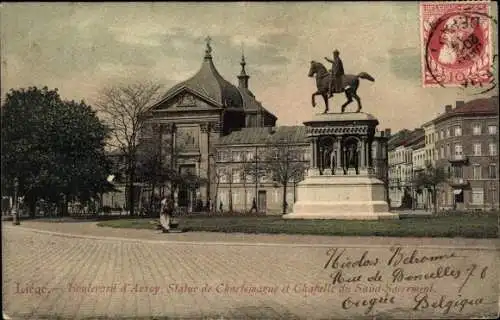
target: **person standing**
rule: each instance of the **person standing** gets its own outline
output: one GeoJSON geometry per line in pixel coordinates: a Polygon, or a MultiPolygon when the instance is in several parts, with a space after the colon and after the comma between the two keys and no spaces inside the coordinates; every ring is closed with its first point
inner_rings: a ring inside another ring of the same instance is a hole
{"type": "Polygon", "coordinates": [[[160,218],[160,224],[162,228],[162,232],[166,233],[169,232],[170,228],[171,219],[174,209],[174,204],[172,198],[166,194],[161,201],[160,218]]]}
{"type": "Polygon", "coordinates": [[[332,63],[332,67],[331,72],[332,72],[330,80],[329,93],[328,92],[329,97],[332,97],[334,92],[340,92],[343,90],[342,85],[342,81],[344,73],[343,63],[339,55],[339,51],[335,49],[333,52],[333,60],[331,60],[327,57],[324,58],[329,62],[332,63]]]}
{"type": "Polygon", "coordinates": [[[258,212],[256,200],[255,196],[252,201],[252,206],[250,210],[250,214],[254,209],[256,213],[258,212]]]}

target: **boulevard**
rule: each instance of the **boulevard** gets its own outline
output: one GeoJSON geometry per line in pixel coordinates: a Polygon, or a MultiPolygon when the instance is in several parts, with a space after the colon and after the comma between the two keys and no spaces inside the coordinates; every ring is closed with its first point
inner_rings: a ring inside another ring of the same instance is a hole
{"type": "Polygon", "coordinates": [[[293,235],[255,235],[194,232],[167,236],[150,230],[118,229],[98,227],[95,222],[54,223],[37,221],[23,221],[22,226],[12,226],[6,223],[2,225],[4,266],[3,277],[3,311],[13,319],[24,318],[47,319],[57,317],[64,319],[79,319],[87,317],[134,318],[151,317],[239,319],[243,318],[278,319],[343,318],[341,305],[345,297],[333,286],[327,285],[328,275],[321,273],[328,257],[325,253],[329,247],[358,247],[364,250],[375,250],[396,245],[407,246],[420,245],[422,249],[464,247],[494,250],[498,245],[497,239],[433,239],[366,237],[336,237],[293,235]],[[325,260],[303,259],[318,252],[325,260]],[[326,289],[310,291],[321,285],[326,289]]]}

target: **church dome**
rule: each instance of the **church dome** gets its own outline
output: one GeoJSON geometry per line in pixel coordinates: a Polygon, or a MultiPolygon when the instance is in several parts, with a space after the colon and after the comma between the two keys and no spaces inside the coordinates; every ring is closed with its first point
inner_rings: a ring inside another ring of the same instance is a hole
{"type": "Polygon", "coordinates": [[[235,108],[243,108],[243,100],[238,88],[223,78],[213,64],[211,52],[212,50],[209,43],[207,43],[207,47],[202,65],[198,72],[193,76],[187,80],[180,83],[171,88],[165,95],[164,100],[174,95],[183,88],[187,88],[196,92],[201,95],[210,99],[217,103],[222,107],[235,108]]]}

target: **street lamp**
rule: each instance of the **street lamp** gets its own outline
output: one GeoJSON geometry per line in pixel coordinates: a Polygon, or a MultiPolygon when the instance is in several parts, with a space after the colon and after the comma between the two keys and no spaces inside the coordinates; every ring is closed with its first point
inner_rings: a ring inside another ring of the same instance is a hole
{"type": "Polygon", "coordinates": [[[18,201],[17,197],[19,182],[18,184],[18,179],[16,176],[14,179],[14,201],[11,213],[12,213],[13,219],[13,224],[16,225],[20,225],[20,220],[18,214],[18,201]]]}

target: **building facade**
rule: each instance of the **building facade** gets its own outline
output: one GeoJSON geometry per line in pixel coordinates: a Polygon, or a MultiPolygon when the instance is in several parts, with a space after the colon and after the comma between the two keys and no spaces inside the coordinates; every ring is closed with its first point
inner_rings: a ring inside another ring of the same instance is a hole
{"type": "MultiPolygon", "coordinates": [[[[439,186],[437,201],[438,209],[481,210],[498,209],[499,202],[498,197],[498,95],[490,98],[478,99],[467,102],[457,101],[455,106],[446,105],[442,114],[423,125],[423,143],[409,143],[408,139],[412,134],[404,130],[393,137],[389,142],[389,169],[391,185],[391,200],[394,206],[401,206],[401,200],[405,192],[405,182],[409,177],[408,172],[410,167],[413,177],[422,170],[422,166],[430,165],[444,169],[447,176],[447,181],[439,186]],[[407,162],[411,157],[411,163],[407,162]]],[[[425,189],[419,199],[417,194],[415,201],[418,208],[418,203],[423,203],[425,207],[430,208],[432,204],[425,189]]]]}
{"type": "MultiPolygon", "coordinates": [[[[207,45],[201,67],[195,75],[168,90],[161,100],[154,104],[146,117],[146,128],[141,135],[142,141],[152,142],[160,148],[161,157],[167,161],[172,161],[175,152],[175,168],[181,172],[188,172],[203,179],[204,183],[193,189],[179,189],[175,195],[177,205],[189,211],[196,211],[196,204],[211,205],[213,209],[221,210],[247,211],[251,209],[254,199],[260,211],[270,214],[281,212],[284,188],[268,175],[255,177],[248,174],[245,168],[258,161],[275,143],[284,143],[299,155],[294,161],[303,162],[306,168],[311,156],[304,126],[276,126],[277,117],[267,110],[255,97],[249,87],[249,76],[246,71],[246,62],[244,56],[241,60],[237,86],[224,79],[214,65],[211,46],[207,45]]],[[[372,146],[376,175],[387,178],[387,142],[390,131],[376,133],[372,146]]],[[[291,180],[287,186],[286,197],[288,211],[292,210],[295,199],[295,187],[298,181],[291,180]]]]}
{"type": "Polygon", "coordinates": [[[430,121],[422,125],[422,129],[424,130],[425,141],[424,145],[425,155],[425,162],[434,166],[437,158],[437,154],[435,152],[436,148],[435,147],[435,143],[437,139],[437,135],[435,129],[434,123],[430,121]]]}
{"type": "Polygon", "coordinates": [[[413,187],[414,167],[414,163],[413,159],[414,151],[421,149],[424,138],[424,131],[421,129],[415,129],[414,131],[404,130],[400,131],[393,139],[389,140],[389,160],[390,184],[389,188],[390,192],[390,202],[392,207],[399,208],[413,208],[416,202],[416,191],[413,187]]]}
{"type": "MultiPolygon", "coordinates": [[[[425,154],[425,150],[423,142],[420,146],[416,147],[413,151],[413,177],[415,178],[421,172],[426,169],[425,154]]],[[[416,189],[414,194],[415,200],[413,204],[413,209],[426,209],[431,207],[430,203],[430,199],[428,195],[428,190],[424,189],[416,189]]]]}
{"type": "Polygon", "coordinates": [[[440,207],[446,209],[454,208],[461,209],[493,209],[498,207],[498,96],[490,99],[478,99],[466,103],[459,101],[454,109],[451,105],[445,106],[445,112],[433,121],[439,138],[436,142],[437,166],[444,167],[449,177],[449,183],[443,186],[438,197],[440,207]]]}

